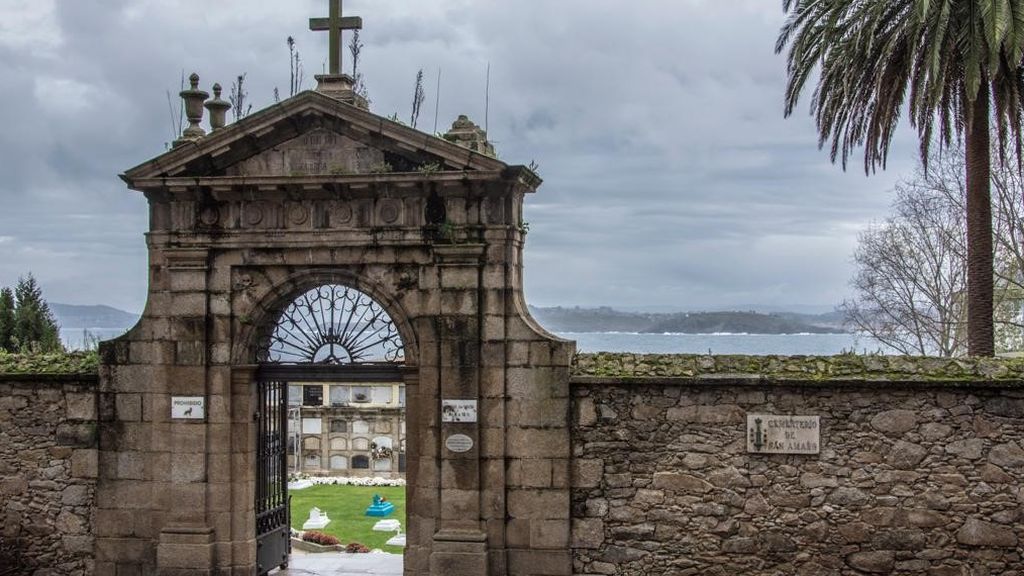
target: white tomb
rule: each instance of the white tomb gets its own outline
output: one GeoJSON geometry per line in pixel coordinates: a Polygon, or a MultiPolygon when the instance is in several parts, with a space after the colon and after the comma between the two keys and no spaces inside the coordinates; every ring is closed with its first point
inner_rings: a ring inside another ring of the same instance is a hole
{"type": "Polygon", "coordinates": [[[400,522],[395,519],[388,519],[384,520],[380,520],[373,526],[372,530],[375,531],[389,532],[396,531],[400,530],[400,522]]]}
{"type": "Polygon", "coordinates": [[[386,541],[386,545],[392,546],[403,547],[403,549],[406,545],[406,534],[400,533],[394,536],[386,541]]]}
{"type": "Polygon", "coordinates": [[[308,520],[303,525],[303,530],[320,529],[324,528],[331,522],[326,513],[322,511],[317,507],[313,507],[310,512],[308,520]]]}

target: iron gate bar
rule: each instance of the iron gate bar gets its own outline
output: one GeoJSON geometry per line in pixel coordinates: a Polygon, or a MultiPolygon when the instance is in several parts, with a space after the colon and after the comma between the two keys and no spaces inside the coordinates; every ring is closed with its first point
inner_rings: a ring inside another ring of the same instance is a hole
{"type": "Polygon", "coordinates": [[[258,379],[257,384],[257,403],[255,417],[257,421],[257,462],[255,496],[257,551],[257,568],[260,575],[268,573],[273,568],[286,566],[290,549],[290,521],[287,494],[287,453],[286,444],[287,422],[287,382],[277,379],[258,379]]]}
{"type": "Polygon", "coordinates": [[[257,459],[255,499],[257,546],[257,572],[261,576],[278,567],[286,567],[290,550],[291,521],[289,496],[287,490],[287,394],[289,382],[402,382],[405,376],[416,372],[416,368],[393,363],[368,363],[352,365],[298,364],[260,364],[256,373],[256,397],[257,459]]]}

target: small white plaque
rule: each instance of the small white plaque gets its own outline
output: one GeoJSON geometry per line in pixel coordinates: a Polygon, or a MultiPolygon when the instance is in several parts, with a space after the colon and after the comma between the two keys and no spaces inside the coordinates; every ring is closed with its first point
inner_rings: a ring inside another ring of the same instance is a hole
{"type": "Polygon", "coordinates": [[[171,419],[201,420],[205,418],[205,398],[200,396],[198,397],[186,397],[174,396],[171,400],[171,419]]]}
{"type": "Polygon", "coordinates": [[[472,438],[463,434],[455,434],[448,437],[445,442],[446,449],[456,453],[465,453],[472,449],[474,444],[472,438]]]}
{"type": "Polygon", "coordinates": [[[477,422],[477,400],[442,400],[442,422],[468,422],[472,423],[477,422]]]}
{"type": "Polygon", "coordinates": [[[820,454],[820,416],[811,416],[747,414],[747,451],[754,453],[779,454],[820,454]]]}

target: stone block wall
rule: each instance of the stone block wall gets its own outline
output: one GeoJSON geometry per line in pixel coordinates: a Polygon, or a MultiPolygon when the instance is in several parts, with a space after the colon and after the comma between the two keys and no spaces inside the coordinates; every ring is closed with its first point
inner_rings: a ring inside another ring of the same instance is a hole
{"type": "Polygon", "coordinates": [[[574,574],[719,575],[916,574],[940,576],[1024,573],[1022,506],[1024,502],[1024,386],[1013,363],[861,358],[841,369],[844,359],[676,357],[670,361],[627,356],[611,363],[587,356],[578,362],[572,384],[573,418],[572,539],[574,574]],[[818,415],[822,419],[820,455],[748,454],[745,439],[747,413],[818,415]]]}
{"type": "Polygon", "coordinates": [[[97,466],[96,436],[97,402],[97,377],[87,375],[0,375],[0,574],[17,574],[82,576],[93,574],[93,511],[97,466]]]}

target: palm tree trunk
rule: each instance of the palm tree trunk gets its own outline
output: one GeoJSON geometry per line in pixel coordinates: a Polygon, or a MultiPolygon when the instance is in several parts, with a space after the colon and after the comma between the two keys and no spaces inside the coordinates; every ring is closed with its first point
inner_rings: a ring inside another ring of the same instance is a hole
{"type": "Polygon", "coordinates": [[[993,258],[992,217],[990,183],[990,146],[989,93],[987,84],[983,82],[967,118],[966,145],[967,223],[967,265],[968,355],[973,356],[994,356],[993,310],[993,258]]]}

